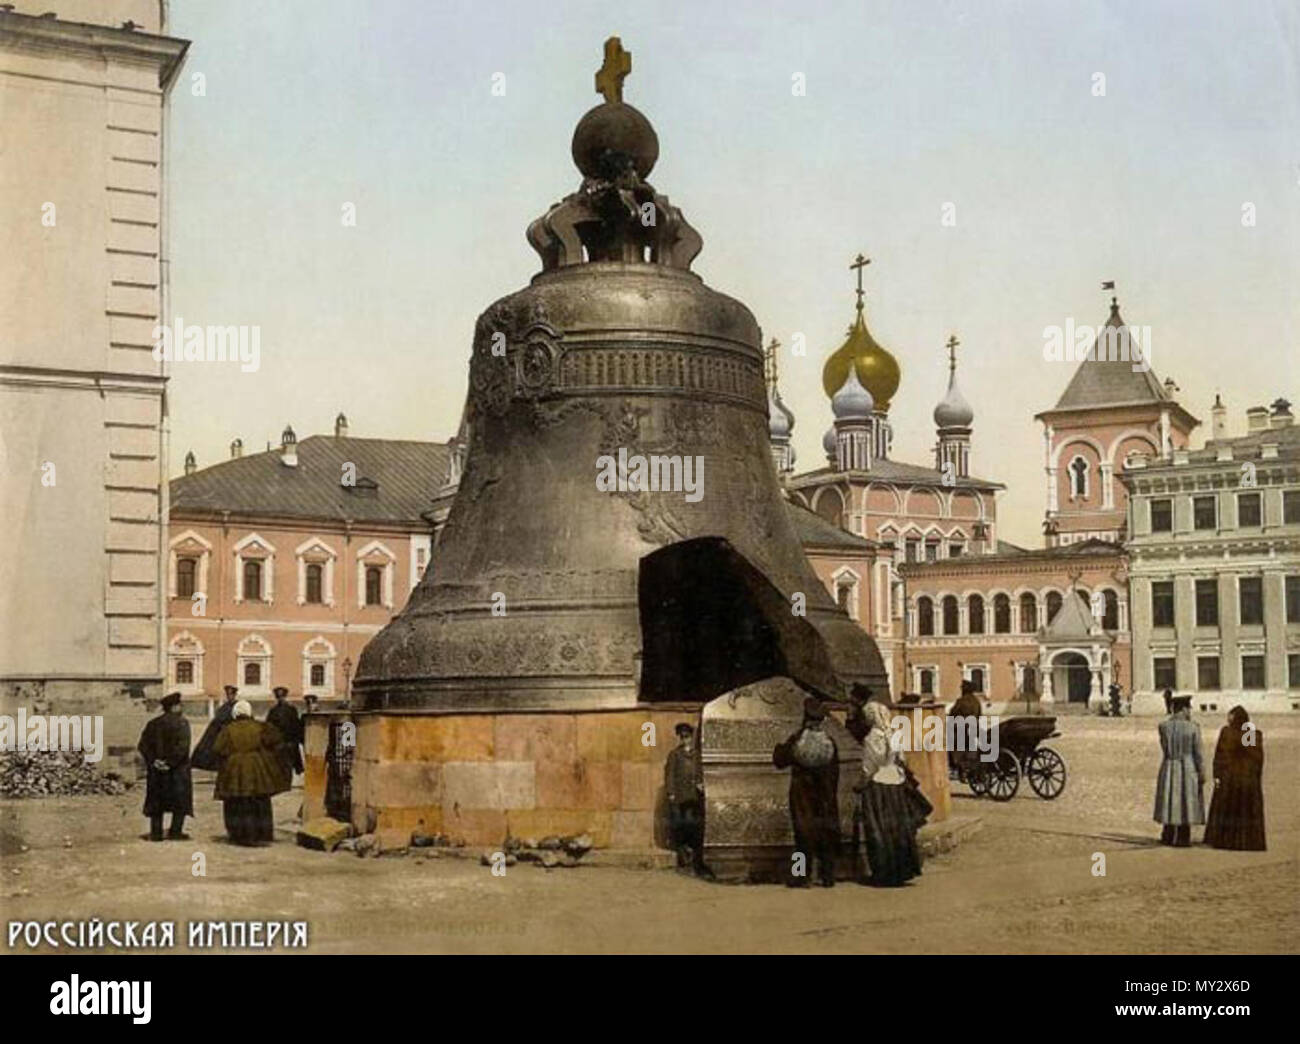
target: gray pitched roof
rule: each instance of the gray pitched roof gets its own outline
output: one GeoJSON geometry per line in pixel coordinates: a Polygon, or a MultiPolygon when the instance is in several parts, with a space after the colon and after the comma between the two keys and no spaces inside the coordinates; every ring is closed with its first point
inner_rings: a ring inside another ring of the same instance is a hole
{"type": "Polygon", "coordinates": [[[796,503],[787,500],[787,510],[801,545],[805,547],[828,547],[866,550],[876,546],[873,542],[854,534],[824,519],[809,509],[796,503]]]}
{"type": "Polygon", "coordinates": [[[422,524],[421,512],[429,508],[448,471],[448,446],[434,442],[323,436],[310,436],[297,443],[298,466],[284,466],[278,449],[232,459],[170,481],[171,513],[217,514],[226,511],[239,516],[270,516],[422,524]],[[349,488],[341,485],[344,463],[355,464],[357,487],[349,488]],[[363,479],[375,482],[378,488],[370,494],[363,479]]]}
{"type": "Polygon", "coordinates": [[[1045,638],[1058,641],[1086,638],[1090,636],[1095,623],[1089,609],[1072,589],[1063,598],[1061,607],[1045,631],[1045,638]]]}
{"type": "MultiPolygon", "coordinates": [[[[1108,358],[1115,352],[1106,350],[1109,344],[1119,347],[1129,335],[1116,301],[1112,299],[1110,318],[1098,331],[1096,346],[1099,358],[1083,360],[1055,406],[1055,410],[1122,405],[1172,402],[1147,362],[1145,369],[1135,369],[1132,359],[1108,358]]],[[[1148,345],[1142,344],[1141,349],[1145,351],[1148,345]]]]}
{"type": "MultiPolygon", "coordinates": [[[[943,473],[933,468],[885,459],[876,459],[869,470],[854,473],[873,479],[904,484],[935,486],[943,486],[943,473]]],[[[954,478],[955,488],[971,488],[985,490],[1005,489],[1004,484],[971,476],[954,478]]],[[[827,476],[842,474],[838,469],[827,466],[816,470],[799,474],[793,484],[795,488],[801,488],[827,476]]]]}

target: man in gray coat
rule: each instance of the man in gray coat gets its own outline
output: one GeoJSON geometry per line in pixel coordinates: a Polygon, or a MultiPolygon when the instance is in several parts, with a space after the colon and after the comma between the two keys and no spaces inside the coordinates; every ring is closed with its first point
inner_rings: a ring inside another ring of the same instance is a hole
{"type": "Polygon", "coordinates": [[[1191,696],[1177,696],[1172,699],[1172,715],[1158,725],[1163,759],[1159,770],[1153,819],[1163,825],[1161,843],[1178,847],[1188,847],[1190,843],[1190,826],[1206,822],[1202,792],[1204,780],[1200,727],[1191,721],[1191,696]]]}

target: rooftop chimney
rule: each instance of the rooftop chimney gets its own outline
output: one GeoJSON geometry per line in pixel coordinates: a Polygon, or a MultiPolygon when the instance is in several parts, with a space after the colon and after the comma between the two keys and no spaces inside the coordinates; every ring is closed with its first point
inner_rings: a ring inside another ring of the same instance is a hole
{"type": "Polygon", "coordinates": [[[290,467],[296,467],[298,462],[296,449],[297,445],[297,438],[291,426],[287,425],[282,434],[281,448],[281,463],[290,467]]]}
{"type": "Polygon", "coordinates": [[[1283,398],[1278,398],[1272,404],[1272,411],[1269,423],[1271,428],[1279,428],[1291,426],[1295,420],[1290,408],[1291,404],[1283,398]]]}
{"type": "Polygon", "coordinates": [[[348,435],[348,421],[344,413],[341,412],[336,416],[334,433],[336,438],[346,438],[348,435]]]}
{"type": "Polygon", "coordinates": [[[1267,407],[1261,406],[1249,408],[1246,412],[1248,432],[1256,432],[1262,430],[1267,429],[1269,411],[1267,407]]]}
{"type": "Polygon", "coordinates": [[[192,451],[188,451],[186,455],[184,463],[184,474],[188,476],[193,474],[196,469],[196,458],[192,451]]]}
{"type": "Polygon", "coordinates": [[[236,438],[230,445],[230,455],[232,459],[236,459],[242,457],[243,451],[243,444],[241,438],[236,438]]]}
{"type": "Polygon", "coordinates": [[[1212,420],[1212,440],[1217,441],[1227,438],[1227,427],[1226,423],[1227,411],[1217,392],[1211,412],[1212,420]]]}

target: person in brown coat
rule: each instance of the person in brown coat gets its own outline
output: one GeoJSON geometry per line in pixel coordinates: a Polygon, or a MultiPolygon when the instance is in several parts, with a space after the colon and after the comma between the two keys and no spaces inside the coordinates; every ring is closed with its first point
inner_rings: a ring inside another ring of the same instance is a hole
{"type": "Polygon", "coordinates": [[[274,838],[271,796],[289,789],[291,782],[286,766],[278,755],[284,739],[276,728],[253,719],[249,701],[239,700],[234,704],[232,721],[217,736],[214,752],[220,762],[214,796],[223,802],[223,815],[228,835],[233,843],[246,846],[270,844],[274,838]]]}
{"type": "MultiPolygon", "coordinates": [[[[777,769],[791,768],[789,799],[796,854],[803,854],[804,871],[811,871],[814,857],[818,865],[820,883],[827,888],[835,884],[835,855],[840,843],[838,796],[839,765],[837,748],[832,738],[825,730],[826,711],[818,699],[810,697],[804,701],[802,726],[784,742],[776,746],[773,753],[773,764],[777,769]]],[[[807,887],[810,883],[808,872],[797,875],[793,871],[787,883],[793,887],[807,887]]]]}
{"type": "Polygon", "coordinates": [[[1228,723],[1221,729],[1213,761],[1213,776],[1215,784],[1204,836],[1205,843],[1215,848],[1257,851],[1266,850],[1264,810],[1262,787],[1263,751],[1263,732],[1252,726],[1245,708],[1237,705],[1228,713],[1228,723]]]}

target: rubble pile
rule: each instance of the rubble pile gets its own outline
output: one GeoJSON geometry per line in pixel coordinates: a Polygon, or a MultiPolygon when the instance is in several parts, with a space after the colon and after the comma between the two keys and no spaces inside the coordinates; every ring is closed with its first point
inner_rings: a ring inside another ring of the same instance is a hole
{"type": "Polygon", "coordinates": [[[89,794],[122,794],[129,785],[117,772],[101,772],[85,761],[82,752],[34,751],[11,751],[0,753],[0,796],[21,798],[89,794]]]}
{"type": "Polygon", "coordinates": [[[551,836],[536,840],[507,837],[500,852],[483,852],[479,861],[484,865],[491,865],[504,854],[504,866],[510,867],[520,862],[533,862],[547,870],[558,867],[572,868],[579,865],[581,859],[593,846],[593,839],[586,833],[574,836],[551,836]]]}

